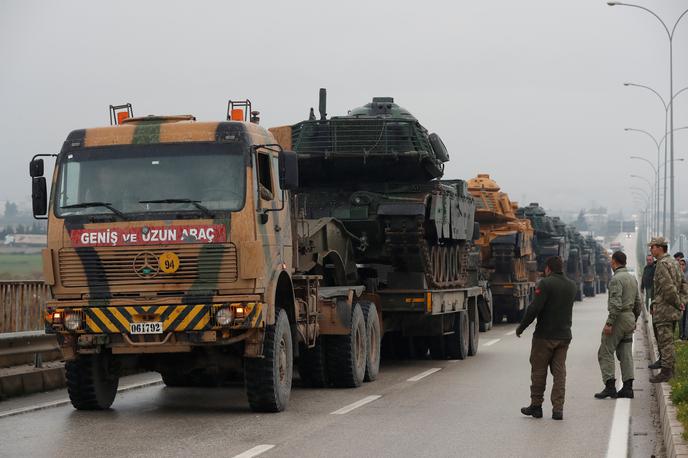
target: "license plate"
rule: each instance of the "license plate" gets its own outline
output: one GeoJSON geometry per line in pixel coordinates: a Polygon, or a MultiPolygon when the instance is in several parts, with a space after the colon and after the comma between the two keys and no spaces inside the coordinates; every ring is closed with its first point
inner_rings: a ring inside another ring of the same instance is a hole
{"type": "Polygon", "coordinates": [[[138,323],[130,323],[130,334],[160,334],[163,332],[162,327],[162,322],[142,322],[138,323]]]}

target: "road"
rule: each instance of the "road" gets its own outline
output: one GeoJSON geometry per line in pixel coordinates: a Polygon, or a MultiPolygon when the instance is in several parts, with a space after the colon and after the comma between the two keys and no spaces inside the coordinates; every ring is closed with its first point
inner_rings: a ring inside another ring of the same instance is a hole
{"type": "MultiPolygon", "coordinates": [[[[644,337],[639,331],[635,345],[637,391],[634,401],[596,400],[592,395],[602,387],[596,356],[601,331],[606,315],[606,294],[575,304],[572,342],[569,353],[565,421],[555,421],[550,418],[549,390],[544,407],[545,417],[537,420],[520,415],[519,408],[529,403],[529,349],[533,326],[519,339],[514,334],[515,325],[500,325],[482,335],[478,356],[461,361],[393,361],[384,364],[379,379],[358,389],[294,389],[288,410],[279,414],[257,414],[250,412],[241,387],[209,389],[167,388],[159,384],[120,393],[111,410],[102,412],[79,412],[66,405],[2,417],[6,412],[64,399],[63,391],[0,403],[0,456],[199,456],[324,457],[473,456],[606,457],[608,450],[624,450],[627,443],[633,456],[646,456],[660,452],[652,416],[653,403],[647,377],[644,337]]],[[[143,374],[135,380],[154,381],[157,377],[143,374]]],[[[632,245],[636,240],[626,239],[624,245],[632,245]]],[[[629,261],[636,261],[630,248],[629,261]]]]}

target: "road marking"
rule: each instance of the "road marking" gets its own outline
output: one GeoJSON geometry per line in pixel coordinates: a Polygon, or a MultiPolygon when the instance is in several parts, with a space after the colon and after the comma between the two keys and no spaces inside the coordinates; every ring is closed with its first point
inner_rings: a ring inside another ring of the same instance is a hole
{"type": "MultiPolygon", "coordinates": [[[[48,402],[27,407],[15,409],[3,412],[0,412],[0,419],[7,417],[31,412],[70,404],[70,400],[66,398],[60,400],[48,402]]],[[[135,383],[118,388],[118,393],[124,392],[139,388],[162,384],[162,378],[158,378],[150,381],[135,383]]]]}
{"type": "Polygon", "coordinates": [[[630,421],[630,399],[624,398],[615,400],[615,405],[608,447],[606,456],[609,458],[626,457],[628,452],[628,437],[630,421]]]}
{"type": "Polygon", "coordinates": [[[504,336],[508,336],[515,335],[516,331],[515,329],[511,331],[504,334],[504,336]]]}
{"type": "Polygon", "coordinates": [[[408,379],[406,380],[409,382],[415,382],[420,380],[436,372],[441,370],[441,368],[432,368],[430,369],[425,371],[419,374],[408,379]]]}
{"type": "Polygon", "coordinates": [[[493,339],[488,341],[483,344],[483,346],[491,346],[502,340],[499,338],[497,339],[493,339]]]}
{"type": "Polygon", "coordinates": [[[262,444],[254,447],[240,454],[234,456],[233,458],[250,458],[255,457],[275,447],[275,445],[266,444],[262,444]]]}
{"type": "Polygon", "coordinates": [[[381,395],[370,395],[358,401],[348,405],[331,413],[331,414],[336,415],[342,415],[348,413],[357,408],[367,404],[376,400],[382,397],[381,395]]]}

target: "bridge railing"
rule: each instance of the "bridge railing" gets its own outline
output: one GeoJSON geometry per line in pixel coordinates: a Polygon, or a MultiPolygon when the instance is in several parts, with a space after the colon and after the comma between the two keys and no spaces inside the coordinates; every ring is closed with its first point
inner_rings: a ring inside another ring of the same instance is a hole
{"type": "Polygon", "coordinates": [[[43,317],[45,302],[51,298],[49,287],[42,281],[29,280],[25,281],[0,281],[0,333],[34,331],[44,329],[43,317]]]}

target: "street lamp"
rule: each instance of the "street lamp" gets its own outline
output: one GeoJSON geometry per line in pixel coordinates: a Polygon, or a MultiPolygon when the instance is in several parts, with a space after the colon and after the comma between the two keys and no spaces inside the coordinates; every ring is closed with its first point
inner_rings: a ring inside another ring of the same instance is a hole
{"type": "MultiPolygon", "coordinates": [[[[663,142],[666,150],[666,145],[665,140],[669,134],[667,131],[658,142],[656,137],[649,132],[645,130],[634,128],[624,128],[625,131],[630,132],[636,132],[641,133],[649,137],[655,145],[657,149],[657,187],[658,185],[657,194],[657,199],[659,199],[660,192],[659,191],[659,185],[660,181],[659,176],[661,146],[663,142]]],[[[664,178],[664,191],[662,194],[663,198],[662,225],[662,234],[666,235],[666,194],[667,179],[666,174],[667,170],[665,167],[664,178]]],[[[688,129],[688,126],[684,126],[674,129],[675,131],[688,129]]],[[[666,156],[666,151],[665,152],[665,159],[664,163],[668,163],[666,156]]],[[[679,91],[679,93],[688,88],[688,87],[679,91]]]]}
{"type": "Polygon", "coordinates": [[[670,233],[669,238],[672,242],[675,234],[675,216],[674,212],[675,208],[674,197],[674,166],[673,162],[674,156],[674,105],[673,100],[674,96],[673,85],[673,40],[677,25],[686,14],[688,14],[688,9],[682,12],[670,30],[664,21],[655,13],[651,10],[641,5],[631,4],[620,2],[610,1],[606,3],[610,6],[626,6],[640,9],[652,15],[659,21],[666,31],[669,42],[669,92],[670,96],[669,109],[669,128],[671,169],[670,174],[670,233]]]}
{"type": "Polygon", "coordinates": [[[655,198],[656,202],[654,216],[655,219],[654,224],[656,231],[659,231],[659,167],[659,161],[657,167],[654,166],[651,161],[643,157],[637,156],[630,156],[630,159],[642,160],[643,161],[650,165],[654,172],[656,179],[656,185],[655,198]]]}

